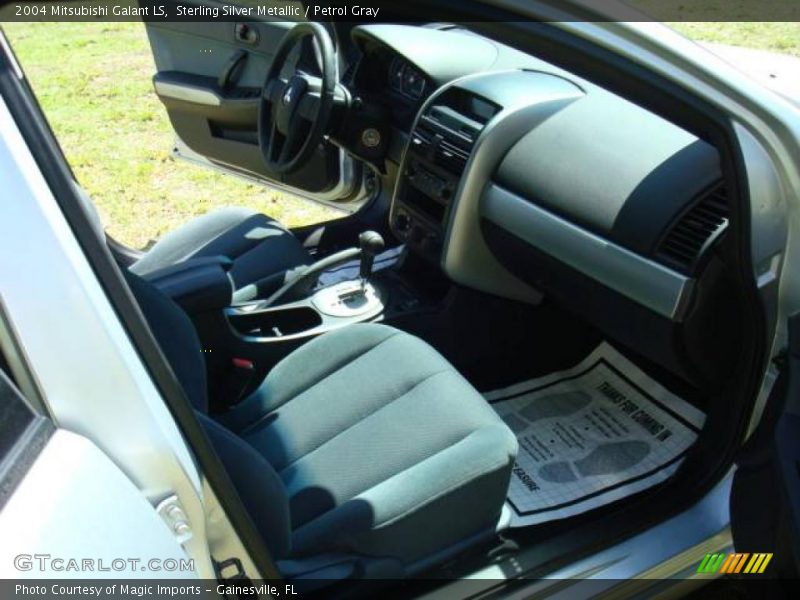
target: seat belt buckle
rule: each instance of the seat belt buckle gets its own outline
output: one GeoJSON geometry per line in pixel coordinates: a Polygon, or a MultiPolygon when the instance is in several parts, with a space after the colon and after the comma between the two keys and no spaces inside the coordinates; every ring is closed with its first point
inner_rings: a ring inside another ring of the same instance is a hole
{"type": "Polygon", "coordinates": [[[236,404],[241,401],[246,391],[250,388],[256,373],[255,363],[251,360],[246,358],[234,357],[231,361],[231,365],[225,386],[226,390],[225,398],[231,406],[236,404]]]}
{"type": "Polygon", "coordinates": [[[255,368],[254,362],[251,360],[243,358],[234,357],[232,360],[232,365],[236,368],[242,370],[253,371],[255,368]]]}
{"type": "MultiPolygon", "coordinates": [[[[252,587],[252,581],[246,574],[240,560],[236,557],[232,557],[219,562],[215,562],[218,582],[225,584],[232,584],[248,588],[252,587]]],[[[243,595],[232,596],[224,592],[223,597],[238,600],[243,600],[243,595]]],[[[250,596],[257,598],[260,596],[250,596]]]]}

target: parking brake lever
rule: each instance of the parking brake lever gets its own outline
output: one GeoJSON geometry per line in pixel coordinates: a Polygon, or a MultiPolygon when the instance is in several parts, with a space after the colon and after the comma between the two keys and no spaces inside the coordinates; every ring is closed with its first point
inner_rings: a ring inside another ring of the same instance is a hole
{"type": "Polygon", "coordinates": [[[258,304],[263,308],[308,297],[317,282],[320,275],[327,270],[360,257],[361,258],[360,273],[363,291],[371,274],[375,256],[383,249],[384,243],[383,238],[377,233],[370,230],[359,235],[359,248],[349,248],[322,259],[296,273],[279,290],[258,304]]]}
{"type": "Polygon", "coordinates": [[[316,284],[319,277],[324,271],[353,260],[359,257],[361,253],[360,248],[349,248],[322,259],[294,274],[291,279],[278,290],[260,304],[264,308],[275,305],[281,302],[285,303],[307,297],[316,284]]]}

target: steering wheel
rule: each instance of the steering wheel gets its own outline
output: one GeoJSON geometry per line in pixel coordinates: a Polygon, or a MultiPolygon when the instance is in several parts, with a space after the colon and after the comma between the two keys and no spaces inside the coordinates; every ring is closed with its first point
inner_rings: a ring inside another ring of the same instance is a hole
{"type": "Polygon", "coordinates": [[[258,141],[268,169],[275,174],[289,174],[298,170],[309,160],[328,129],[337,81],[337,65],[333,42],[326,28],[316,22],[300,22],[288,31],[280,43],[267,74],[259,105],[258,126],[258,141]],[[291,65],[291,75],[287,76],[284,72],[288,66],[287,60],[295,46],[309,38],[315,39],[321,65],[321,78],[301,71],[297,64],[291,65]]]}

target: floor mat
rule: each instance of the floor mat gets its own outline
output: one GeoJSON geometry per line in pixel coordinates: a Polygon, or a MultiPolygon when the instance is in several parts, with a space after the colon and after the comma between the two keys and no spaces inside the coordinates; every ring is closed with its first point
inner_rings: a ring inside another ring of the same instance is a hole
{"type": "Polygon", "coordinates": [[[674,473],[688,449],[695,441],[705,418],[704,414],[657,383],[605,342],[576,367],[528,381],[486,394],[486,398],[517,436],[519,449],[508,493],[512,527],[520,527],[573,516],[609,503],[659,483],[674,473]]]}

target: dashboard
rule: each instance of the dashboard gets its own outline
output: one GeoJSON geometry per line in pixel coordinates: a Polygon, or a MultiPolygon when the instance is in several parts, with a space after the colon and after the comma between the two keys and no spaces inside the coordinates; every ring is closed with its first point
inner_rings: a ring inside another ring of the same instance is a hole
{"type": "Polygon", "coordinates": [[[401,57],[397,56],[390,61],[388,72],[389,86],[391,90],[413,102],[418,103],[423,99],[429,85],[426,76],[418,69],[401,57]]]}
{"type": "Polygon", "coordinates": [[[352,38],[361,57],[352,79],[352,86],[365,98],[385,105],[391,114],[392,124],[401,134],[408,134],[415,118],[424,101],[441,86],[474,72],[504,66],[498,60],[498,49],[493,43],[480,37],[448,30],[397,25],[377,24],[356,26],[352,31],[352,38]],[[459,48],[457,53],[453,52],[454,47],[459,48]]]}
{"type": "Polygon", "coordinates": [[[719,247],[724,242],[730,210],[718,151],[708,142],[600,87],[545,62],[471,33],[455,30],[419,29],[401,25],[357,26],[352,34],[363,55],[355,83],[389,106],[396,135],[404,139],[389,217],[393,234],[413,252],[438,265],[454,283],[535,305],[546,296],[568,306],[626,345],[645,348],[644,354],[686,377],[698,344],[685,341],[709,334],[695,331],[700,298],[715,298],[727,285],[720,270],[719,247]]]}
{"type": "Polygon", "coordinates": [[[361,61],[355,74],[353,84],[360,97],[387,108],[392,127],[403,133],[408,134],[415,117],[425,99],[437,88],[436,84],[426,74],[407,59],[385,48],[373,48],[361,61]]]}

